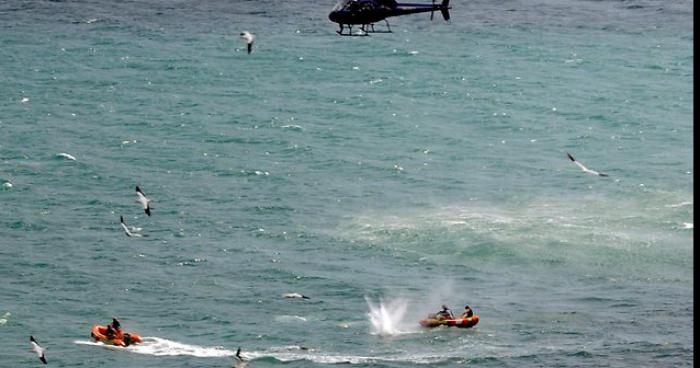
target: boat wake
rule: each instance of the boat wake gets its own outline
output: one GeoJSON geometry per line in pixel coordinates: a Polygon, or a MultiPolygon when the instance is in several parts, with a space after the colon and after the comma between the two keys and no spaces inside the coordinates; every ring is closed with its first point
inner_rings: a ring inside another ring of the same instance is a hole
{"type": "Polygon", "coordinates": [[[106,344],[99,342],[81,340],[75,341],[76,344],[83,345],[95,346],[126,351],[139,354],[158,356],[177,356],[212,357],[223,357],[234,356],[236,352],[222,347],[204,347],[195,345],[191,345],[156,337],[142,337],[142,344],[133,345],[125,348],[106,344]]]}
{"type": "MultiPolygon", "coordinates": [[[[272,347],[264,351],[245,351],[241,354],[248,360],[261,359],[271,359],[281,362],[307,361],[322,364],[365,364],[395,362],[411,362],[415,364],[433,364],[448,361],[454,357],[442,355],[399,354],[380,356],[346,355],[326,353],[298,346],[272,347]]],[[[133,353],[156,356],[190,356],[208,358],[230,357],[235,355],[235,351],[229,350],[222,347],[207,347],[185,344],[157,337],[143,337],[143,343],[126,347],[119,347],[98,342],[77,339],[76,344],[124,351],[133,353]]]]}

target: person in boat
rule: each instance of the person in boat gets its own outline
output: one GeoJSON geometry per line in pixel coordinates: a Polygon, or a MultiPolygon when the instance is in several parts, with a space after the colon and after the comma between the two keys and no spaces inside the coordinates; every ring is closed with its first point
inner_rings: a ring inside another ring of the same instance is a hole
{"type": "Polygon", "coordinates": [[[124,338],[124,334],[121,328],[120,322],[115,318],[113,317],[112,323],[108,326],[108,331],[110,328],[114,331],[114,335],[113,338],[116,339],[122,340],[124,338]]]}
{"type": "Polygon", "coordinates": [[[105,335],[109,340],[113,340],[117,339],[119,340],[123,340],[124,336],[124,334],[122,330],[121,331],[120,322],[115,318],[114,317],[112,323],[108,324],[106,330],[105,335]]]}
{"type": "Polygon", "coordinates": [[[109,325],[107,325],[107,329],[106,330],[105,335],[108,339],[113,340],[115,336],[115,330],[113,329],[111,324],[109,325]]]}
{"type": "Polygon", "coordinates": [[[443,304],[441,310],[436,313],[436,318],[440,320],[450,319],[454,319],[452,312],[447,306],[443,304]]]}
{"type": "Polygon", "coordinates": [[[472,309],[470,306],[466,305],[464,308],[464,312],[462,313],[460,317],[463,318],[471,318],[474,314],[473,310],[472,309]]]}

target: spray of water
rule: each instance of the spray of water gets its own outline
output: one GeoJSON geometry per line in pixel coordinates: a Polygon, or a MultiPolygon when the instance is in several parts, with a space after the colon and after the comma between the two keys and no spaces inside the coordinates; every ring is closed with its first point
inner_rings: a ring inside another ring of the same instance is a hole
{"type": "Polygon", "coordinates": [[[365,295],[365,299],[369,308],[368,317],[371,324],[371,333],[377,335],[393,335],[409,333],[416,333],[422,331],[418,322],[430,313],[434,313],[444,304],[450,306],[454,303],[461,305],[466,302],[464,293],[457,293],[454,281],[448,278],[439,278],[432,288],[419,297],[410,297],[402,296],[392,297],[386,300],[380,298],[377,304],[365,295]]]}
{"type": "Polygon", "coordinates": [[[408,304],[405,300],[401,299],[393,300],[385,303],[380,297],[378,305],[372,302],[369,298],[365,297],[369,308],[368,316],[372,327],[371,334],[384,335],[393,335],[413,332],[414,329],[409,328],[404,318],[407,310],[408,304]]]}

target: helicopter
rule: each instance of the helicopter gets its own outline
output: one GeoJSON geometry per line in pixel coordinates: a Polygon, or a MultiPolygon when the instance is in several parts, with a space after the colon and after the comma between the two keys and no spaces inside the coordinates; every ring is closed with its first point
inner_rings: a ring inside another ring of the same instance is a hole
{"type": "Polygon", "coordinates": [[[436,4],[435,0],[430,4],[404,3],[397,3],[396,0],[342,0],[333,7],[328,16],[331,21],[339,24],[340,28],[337,32],[339,35],[348,36],[360,35],[365,36],[369,33],[392,33],[389,23],[386,18],[390,17],[416,13],[431,12],[431,21],[435,11],[440,11],[445,21],[450,19],[449,10],[449,0],[443,0],[441,4],[436,4]],[[383,20],[386,22],[386,30],[375,31],[373,24],[383,20]],[[352,29],[353,25],[360,25],[361,34],[353,34],[352,29]],[[348,28],[348,33],[343,33],[345,24],[348,28]]]}

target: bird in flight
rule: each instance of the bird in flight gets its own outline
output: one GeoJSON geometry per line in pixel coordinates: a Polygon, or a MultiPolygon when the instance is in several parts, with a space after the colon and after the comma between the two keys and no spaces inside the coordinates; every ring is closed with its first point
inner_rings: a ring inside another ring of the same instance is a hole
{"type": "Polygon", "coordinates": [[[30,343],[34,352],[38,355],[39,359],[44,363],[42,364],[47,364],[47,361],[45,357],[45,349],[39,345],[33,336],[30,336],[30,343]]]}
{"type": "Polygon", "coordinates": [[[151,200],[145,196],[145,195],[138,186],[136,186],[137,202],[138,203],[144,208],[145,213],[149,216],[151,216],[151,209],[150,204],[151,200]]]}
{"type": "Polygon", "coordinates": [[[594,170],[592,170],[588,168],[584,165],[578,161],[576,160],[567,152],[567,155],[570,160],[580,168],[583,172],[594,175],[603,177],[607,177],[608,175],[607,174],[598,172],[594,170]]]}
{"type": "Polygon", "coordinates": [[[127,227],[124,221],[123,216],[120,216],[120,223],[125,233],[128,237],[143,237],[148,236],[138,233],[136,232],[141,230],[138,228],[133,227],[130,229],[127,227]]]}
{"type": "Polygon", "coordinates": [[[240,33],[240,37],[246,41],[247,45],[247,51],[249,55],[252,51],[252,48],[255,37],[253,34],[247,31],[245,31],[240,33]]]}

